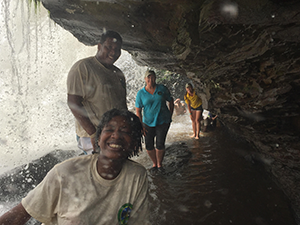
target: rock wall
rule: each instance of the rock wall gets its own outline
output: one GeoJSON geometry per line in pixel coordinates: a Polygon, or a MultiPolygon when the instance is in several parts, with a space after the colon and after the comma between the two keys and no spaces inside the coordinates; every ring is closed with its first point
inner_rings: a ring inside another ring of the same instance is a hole
{"type": "Polygon", "coordinates": [[[238,135],[253,144],[257,150],[257,154],[249,154],[253,159],[264,163],[278,184],[284,189],[292,204],[299,224],[300,218],[300,185],[299,142],[300,124],[299,106],[300,86],[300,4],[297,0],[238,0],[234,1],[216,0],[205,1],[197,0],[167,0],[163,1],[151,0],[100,0],[94,1],[42,0],[43,5],[49,10],[51,18],[58,24],[70,32],[80,41],[88,45],[95,45],[105,29],[117,30],[122,36],[124,40],[123,48],[131,53],[139,64],[167,70],[184,75],[191,79],[200,93],[208,102],[209,110],[219,115],[219,119],[238,135]]]}

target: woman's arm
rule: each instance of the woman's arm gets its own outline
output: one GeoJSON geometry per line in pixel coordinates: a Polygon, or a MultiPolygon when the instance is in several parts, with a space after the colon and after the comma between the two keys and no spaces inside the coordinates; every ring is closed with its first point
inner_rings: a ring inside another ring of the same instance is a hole
{"type": "Polygon", "coordinates": [[[172,117],[174,110],[174,102],[172,97],[171,100],[169,103],[169,109],[171,116],[172,117]]]}
{"type": "Polygon", "coordinates": [[[136,106],[136,114],[139,118],[141,123],[142,123],[142,109],[141,108],[137,108],[136,106]]]}
{"type": "Polygon", "coordinates": [[[21,203],[19,203],[19,204],[4,214],[0,217],[0,225],[22,225],[26,223],[31,217],[27,212],[21,203]]]}
{"type": "Polygon", "coordinates": [[[188,109],[190,116],[191,114],[191,105],[189,104],[187,104],[188,109]]]}

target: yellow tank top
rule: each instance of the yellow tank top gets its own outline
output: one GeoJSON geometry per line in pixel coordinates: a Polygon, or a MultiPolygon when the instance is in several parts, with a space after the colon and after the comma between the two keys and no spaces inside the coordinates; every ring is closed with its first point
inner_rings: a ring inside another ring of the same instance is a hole
{"type": "Polygon", "coordinates": [[[187,105],[189,105],[193,108],[197,108],[202,105],[202,101],[200,97],[198,97],[194,89],[193,94],[193,96],[190,96],[188,92],[184,97],[184,99],[187,105]]]}

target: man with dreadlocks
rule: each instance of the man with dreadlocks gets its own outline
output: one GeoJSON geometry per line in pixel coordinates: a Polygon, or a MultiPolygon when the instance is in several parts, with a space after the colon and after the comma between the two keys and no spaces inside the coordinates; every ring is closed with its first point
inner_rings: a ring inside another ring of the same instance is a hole
{"type": "Polygon", "coordinates": [[[55,166],[46,176],[42,182],[22,199],[21,203],[2,216],[0,218],[0,225],[24,224],[32,217],[45,224],[61,224],[68,225],[79,224],[77,225],[86,224],[100,225],[107,224],[149,224],[148,217],[148,182],[146,169],[141,165],[127,158],[137,155],[140,149],[142,150],[141,144],[142,126],[138,117],[126,110],[112,109],[104,114],[97,128],[96,135],[96,140],[97,152],[91,155],[81,156],[67,160],[55,166]]]}

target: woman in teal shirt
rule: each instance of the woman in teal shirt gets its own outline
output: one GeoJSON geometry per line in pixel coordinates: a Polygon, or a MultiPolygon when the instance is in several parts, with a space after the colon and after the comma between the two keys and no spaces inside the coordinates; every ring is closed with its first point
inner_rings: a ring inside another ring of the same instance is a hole
{"type": "Polygon", "coordinates": [[[163,172],[162,162],[164,157],[165,149],[165,142],[167,133],[169,129],[174,108],[174,103],[169,91],[168,88],[160,84],[156,84],[156,76],[155,72],[150,70],[145,73],[145,78],[146,86],[138,91],[135,104],[137,117],[139,117],[144,126],[144,132],[146,148],[148,154],[153,163],[152,171],[158,169],[158,171],[163,172]],[[156,147],[154,147],[154,139],[156,136],[156,147]],[[169,108],[167,107],[166,102],[169,102],[169,108]]]}

